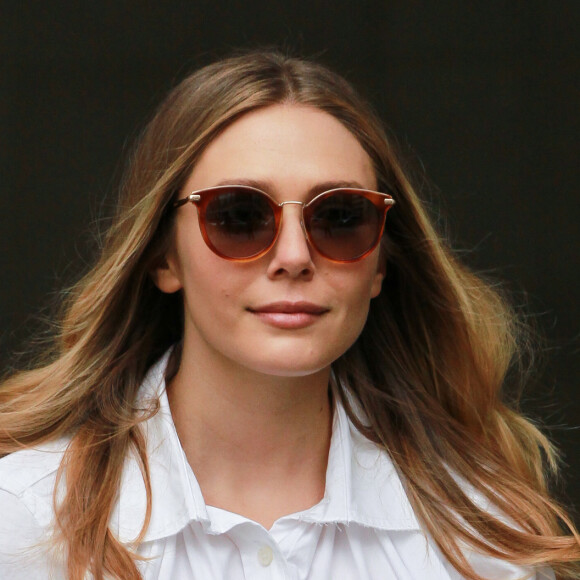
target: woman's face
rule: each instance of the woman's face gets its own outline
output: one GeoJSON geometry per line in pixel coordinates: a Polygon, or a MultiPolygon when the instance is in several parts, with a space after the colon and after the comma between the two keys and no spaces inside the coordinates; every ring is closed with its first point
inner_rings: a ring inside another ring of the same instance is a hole
{"type": "MultiPolygon", "coordinates": [[[[202,238],[194,205],[189,203],[176,210],[174,244],[165,265],[153,274],[158,287],[165,292],[183,291],[185,316],[183,355],[216,364],[227,365],[277,376],[298,376],[311,374],[327,367],[350,347],[363,328],[371,299],[379,293],[383,276],[380,272],[378,249],[357,263],[334,263],[317,254],[308,244],[301,226],[301,205],[284,205],[281,231],[273,248],[263,256],[250,262],[233,262],[219,257],[209,249],[202,238]]],[[[248,113],[235,122],[210,143],[198,161],[181,193],[182,198],[195,190],[223,184],[253,184],[280,202],[290,200],[306,202],[314,196],[311,192],[330,189],[338,184],[368,189],[377,187],[371,160],[353,135],[331,115],[311,107],[286,104],[272,106],[248,113]]]]}

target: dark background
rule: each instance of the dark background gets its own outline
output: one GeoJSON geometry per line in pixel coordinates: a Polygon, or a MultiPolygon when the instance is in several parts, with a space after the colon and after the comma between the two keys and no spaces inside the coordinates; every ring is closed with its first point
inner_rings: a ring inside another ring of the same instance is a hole
{"type": "Polygon", "coordinates": [[[5,365],[10,353],[22,346],[41,308],[90,261],[96,222],[110,211],[123,155],[142,123],[171,86],[186,73],[234,48],[274,45],[320,59],[352,80],[375,105],[408,157],[414,157],[418,185],[424,181],[425,196],[434,197],[453,240],[471,266],[506,285],[545,335],[545,366],[539,386],[525,393],[522,408],[543,422],[564,453],[566,487],[559,492],[566,502],[579,504],[580,403],[576,394],[580,321],[576,298],[579,290],[578,173],[580,2],[528,0],[524,2],[488,0],[484,2],[403,0],[310,2],[254,1],[64,1],[0,0],[0,364],[5,365]]]}

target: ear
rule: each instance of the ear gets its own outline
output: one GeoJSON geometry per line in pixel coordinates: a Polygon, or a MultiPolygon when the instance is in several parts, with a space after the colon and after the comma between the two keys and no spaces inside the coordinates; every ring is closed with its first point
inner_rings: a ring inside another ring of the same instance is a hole
{"type": "Polygon", "coordinates": [[[382,283],[386,275],[386,258],[384,249],[381,246],[377,267],[377,271],[372,282],[371,289],[371,298],[374,298],[380,294],[382,286],[382,283]]]}
{"type": "Polygon", "coordinates": [[[378,270],[375,275],[371,287],[371,298],[374,298],[380,294],[383,280],[385,276],[384,273],[378,270]]]}
{"type": "Polygon", "coordinates": [[[150,275],[155,285],[164,293],[175,293],[183,287],[181,280],[180,272],[175,260],[172,256],[168,256],[163,258],[158,266],[150,271],[150,275]]]}

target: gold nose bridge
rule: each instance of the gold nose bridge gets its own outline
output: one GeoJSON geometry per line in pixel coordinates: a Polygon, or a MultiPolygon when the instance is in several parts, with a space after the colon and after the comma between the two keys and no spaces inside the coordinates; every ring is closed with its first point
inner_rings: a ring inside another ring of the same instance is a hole
{"type": "MultiPolygon", "coordinates": [[[[300,224],[304,234],[307,240],[309,240],[306,229],[304,221],[304,215],[303,210],[306,204],[305,202],[289,200],[290,201],[285,201],[278,203],[279,207],[282,207],[289,204],[297,205],[301,206],[302,210],[300,218],[300,224]]],[[[282,225],[281,223],[280,226],[282,225]]]]}

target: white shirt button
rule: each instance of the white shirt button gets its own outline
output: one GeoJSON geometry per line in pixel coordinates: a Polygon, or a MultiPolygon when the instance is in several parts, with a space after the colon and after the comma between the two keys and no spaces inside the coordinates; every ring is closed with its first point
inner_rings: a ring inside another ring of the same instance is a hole
{"type": "Polygon", "coordinates": [[[269,566],[273,560],[273,551],[271,547],[267,545],[263,545],[258,551],[258,560],[260,564],[265,567],[269,566]]]}

